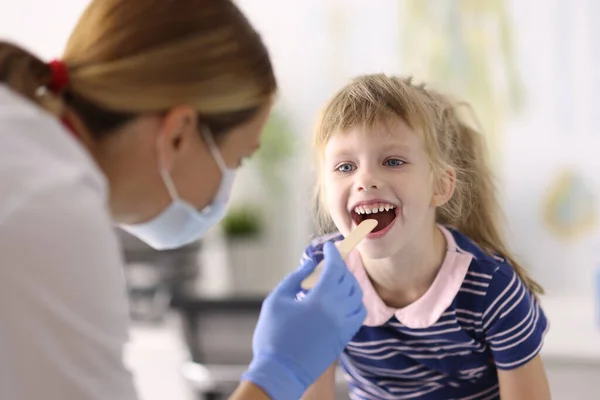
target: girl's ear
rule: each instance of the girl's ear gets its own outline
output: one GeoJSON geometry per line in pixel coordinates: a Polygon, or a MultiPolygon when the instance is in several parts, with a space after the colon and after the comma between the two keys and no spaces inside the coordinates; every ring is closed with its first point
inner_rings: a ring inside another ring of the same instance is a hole
{"type": "Polygon", "coordinates": [[[451,199],[453,195],[455,190],[456,178],[456,172],[454,168],[448,166],[436,180],[432,200],[432,207],[440,207],[444,205],[451,199]]]}

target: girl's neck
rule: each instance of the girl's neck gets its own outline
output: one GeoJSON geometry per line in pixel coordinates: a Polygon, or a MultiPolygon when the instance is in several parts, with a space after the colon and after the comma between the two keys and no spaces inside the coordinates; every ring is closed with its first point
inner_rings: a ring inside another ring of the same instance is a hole
{"type": "Polygon", "coordinates": [[[424,295],[434,281],[446,255],[447,249],[446,239],[438,227],[434,225],[433,229],[429,229],[416,237],[414,242],[391,257],[383,259],[374,260],[363,258],[363,262],[374,288],[385,304],[393,308],[402,308],[412,303],[424,295]]]}

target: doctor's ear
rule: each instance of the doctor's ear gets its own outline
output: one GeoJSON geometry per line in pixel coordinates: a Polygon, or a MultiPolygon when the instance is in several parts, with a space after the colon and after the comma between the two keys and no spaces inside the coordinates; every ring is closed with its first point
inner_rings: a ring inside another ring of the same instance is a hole
{"type": "Polygon", "coordinates": [[[157,156],[161,165],[162,165],[170,171],[173,167],[176,159],[185,154],[193,152],[196,147],[200,146],[200,136],[197,129],[198,121],[197,112],[192,108],[188,106],[178,106],[160,115],[159,127],[156,139],[157,156]]]}
{"type": "Polygon", "coordinates": [[[432,207],[440,207],[446,204],[452,197],[454,193],[456,186],[456,172],[454,168],[450,167],[441,172],[440,176],[435,179],[434,186],[434,191],[432,199],[432,207]]]}
{"type": "Polygon", "coordinates": [[[191,143],[195,143],[199,140],[198,129],[198,121],[197,112],[189,106],[184,105],[173,108],[164,114],[161,130],[164,142],[168,147],[175,151],[179,150],[187,144],[191,143]]]}

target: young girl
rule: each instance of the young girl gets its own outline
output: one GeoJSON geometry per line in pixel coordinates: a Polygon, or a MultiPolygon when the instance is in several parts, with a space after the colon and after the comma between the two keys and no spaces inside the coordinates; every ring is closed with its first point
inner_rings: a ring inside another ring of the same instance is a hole
{"type": "MultiPolygon", "coordinates": [[[[361,329],[345,349],[340,359],[353,399],[450,399],[479,400],[550,399],[549,388],[539,352],[549,324],[535,296],[542,290],[510,255],[502,239],[497,221],[498,206],[491,175],[485,160],[482,137],[459,118],[456,106],[443,96],[407,79],[377,75],[358,77],[339,92],[326,107],[316,133],[315,143],[318,154],[318,213],[322,230],[336,232],[313,240],[303,256],[320,263],[324,242],[340,240],[365,218],[377,219],[378,226],[347,258],[347,265],[361,284],[368,314],[361,329]]],[[[305,394],[305,399],[335,399],[333,385],[335,370],[333,365],[305,394]]]]}

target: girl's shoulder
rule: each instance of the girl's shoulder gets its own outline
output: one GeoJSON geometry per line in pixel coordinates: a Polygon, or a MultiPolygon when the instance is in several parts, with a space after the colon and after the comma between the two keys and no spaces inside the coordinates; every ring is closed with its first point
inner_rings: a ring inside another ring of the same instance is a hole
{"type": "Polygon", "coordinates": [[[456,251],[460,253],[472,256],[472,260],[469,269],[470,271],[493,275],[494,274],[500,271],[503,273],[512,272],[513,269],[507,259],[498,253],[485,251],[469,237],[456,229],[455,228],[446,226],[445,228],[450,232],[456,244],[456,251]]]}
{"type": "Polygon", "coordinates": [[[316,263],[320,262],[323,258],[323,247],[325,243],[331,241],[335,242],[339,241],[343,239],[343,235],[338,232],[331,233],[313,238],[310,242],[305,248],[302,259],[310,258],[316,263]]]}

